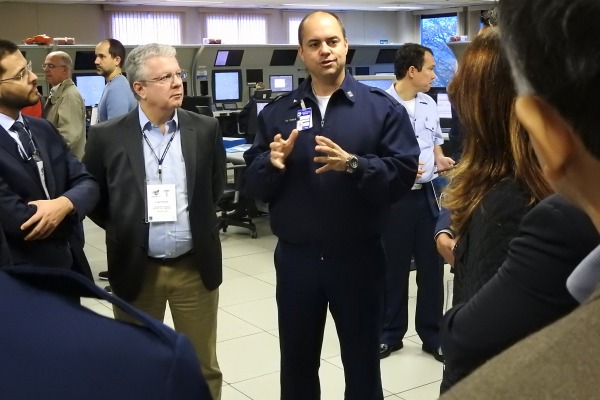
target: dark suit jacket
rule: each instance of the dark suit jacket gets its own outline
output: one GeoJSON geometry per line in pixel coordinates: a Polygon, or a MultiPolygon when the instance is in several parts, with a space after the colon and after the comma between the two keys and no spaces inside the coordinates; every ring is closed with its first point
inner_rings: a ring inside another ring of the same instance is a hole
{"type": "Polygon", "coordinates": [[[43,240],[25,241],[24,237],[30,232],[21,230],[20,226],[35,213],[37,207],[28,205],[29,201],[46,199],[34,161],[24,162],[18,152],[16,143],[4,129],[0,126],[0,223],[3,227],[12,256],[15,264],[32,264],[52,267],[71,268],[82,272],[91,279],[91,272],[83,251],[83,231],[80,222],[95,206],[99,196],[98,185],[82,164],[68,149],[62,138],[51,124],[44,120],[23,115],[24,120],[29,128],[44,164],[47,188],[52,199],[65,195],[73,204],[76,211],[65,218],[50,237],[43,240]]]}
{"type": "Polygon", "coordinates": [[[573,270],[600,242],[600,236],[588,216],[557,195],[553,195],[541,202],[526,215],[515,238],[510,244],[508,256],[495,276],[468,302],[452,308],[444,317],[441,326],[441,342],[446,365],[442,388],[446,388],[455,383],[484,362],[519,340],[556,320],[575,308],[577,304],[566,288],[566,280],[573,270]]]}
{"type": "Polygon", "coordinates": [[[534,206],[529,204],[529,194],[514,181],[506,179],[494,186],[484,197],[472,216],[465,231],[458,240],[455,249],[454,282],[453,305],[469,300],[487,281],[493,277],[507,256],[509,242],[515,237],[520,223],[525,214],[534,206]]]}
{"type": "Polygon", "coordinates": [[[3,318],[0,333],[0,368],[2,375],[0,382],[0,398],[16,400],[43,399],[48,400],[71,399],[101,400],[105,398],[159,400],[207,400],[211,398],[206,384],[200,373],[200,368],[193,347],[187,338],[101,289],[78,274],[66,270],[20,266],[0,272],[0,314],[3,318]],[[64,298],[84,296],[101,299],[114,304],[139,321],[142,326],[120,322],[100,315],[64,298]],[[106,383],[110,386],[107,397],[106,383]]]}
{"type": "MultiPolygon", "coordinates": [[[[128,114],[91,127],[89,133],[84,161],[88,169],[96,178],[100,186],[101,199],[90,218],[106,231],[107,258],[111,286],[116,294],[128,301],[134,300],[138,295],[148,261],[148,245],[149,225],[145,221],[145,172],[143,146],[144,142],[140,128],[138,108],[128,114]]],[[[188,208],[193,245],[193,257],[206,289],[215,290],[222,281],[222,257],[219,233],[219,222],[216,215],[216,206],[224,188],[226,169],[225,152],[217,119],[178,109],[182,149],[186,169],[188,208]]]]}

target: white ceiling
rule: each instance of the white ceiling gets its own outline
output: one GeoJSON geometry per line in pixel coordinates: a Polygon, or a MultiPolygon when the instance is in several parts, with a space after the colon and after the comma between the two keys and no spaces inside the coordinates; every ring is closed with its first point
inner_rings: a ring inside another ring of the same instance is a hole
{"type": "MultiPolygon", "coordinates": [[[[333,10],[394,11],[437,9],[471,6],[489,6],[494,4],[496,0],[425,0],[421,1],[399,0],[221,0],[92,0],[88,0],[84,4],[98,4],[130,6],[162,6],[206,7],[227,8],[242,8],[249,9],[263,8],[286,9],[324,9],[333,10]]],[[[80,1],[68,0],[20,0],[20,2],[26,2],[67,4],[84,3],[80,1]]]]}

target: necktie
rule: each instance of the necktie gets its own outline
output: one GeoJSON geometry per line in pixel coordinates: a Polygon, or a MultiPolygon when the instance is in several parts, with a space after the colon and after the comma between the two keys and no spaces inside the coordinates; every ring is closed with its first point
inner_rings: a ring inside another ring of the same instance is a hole
{"type": "Polygon", "coordinates": [[[34,152],[34,146],[31,137],[25,128],[25,126],[19,121],[15,121],[12,127],[12,130],[18,133],[18,136],[27,157],[27,160],[31,158],[34,152]]]}

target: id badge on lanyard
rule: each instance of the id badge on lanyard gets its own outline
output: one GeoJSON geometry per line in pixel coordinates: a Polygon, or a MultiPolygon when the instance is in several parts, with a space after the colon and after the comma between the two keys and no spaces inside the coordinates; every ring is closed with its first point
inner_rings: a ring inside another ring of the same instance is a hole
{"type": "Polygon", "coordinates": [[[147,221],[151,223],[154,222],[177,222],[176,192],[176,188],[175,184],[151,183],[147,183],[146,186],[147,197],[146,195],[147,205],[147,221]]]}
{"type": "Polygon", "coordinates": [[[297,125],[296,129],[299,131],[307,130],[313,127],[312,114],[312,110],[309,106],[307,109],[304,103],[304,100],[302,100],[301,103],[302,108],[297,111],[297,125]]]}
{"type": "Polygon", "coordinates": [[[38,172],[41,182],[43,188],[47,199],[51,199],[47,188],[45,177],[44,165],[42,160],[37,150],[35,150],[32,156],[32,157],[36,164],[38,172]]]}

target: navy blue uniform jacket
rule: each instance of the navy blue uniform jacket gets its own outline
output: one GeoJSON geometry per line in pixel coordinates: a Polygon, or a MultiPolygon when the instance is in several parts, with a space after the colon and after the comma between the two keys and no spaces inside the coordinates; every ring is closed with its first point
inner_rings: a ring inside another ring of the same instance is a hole
{"type": "Polygon", "coordinates": [[[44,166],[48,191],[51,199],[66,196],[75,206],[75,213],[68,215],[49,237],[43,240],[25,241],[24,238],[30,231],[21,231],[20,226],[36,212],[36,207],[27,204],[31,201],[42,200],[46,198],[35,164],[31,161],[27,163],[23,161],[17,150],[17,144],[4,129],[0,126],[0,222],[4,230],[14,263],[19,264],[31,264],[63,268],[72,268],[91,278],[91,272],[83,251],[83,234],[80,224],[85,215],[92,211],[99,198],[99,188],[93,177],[87,172],[85,167],[68,149],[63,139],[52,125],[44,120],[23,115],[24,120],[32,135],[33,140],[40,153],[44,166]]]}
{"type": "Polygon", "coordinates": [[[331,96],[323,120],[311,87],[311,78],[306,79],[296,90],[275,100],[265,107],[259,117],[259,131],[253,145],[244,155],[248,167],[244,177],[243,190],[249,196],[268,202],[272,232],[283,241],[299,244],[324,244],[336,247],[379,235],[384,228],[389,211],[389,206],[410,190],[415,181],[420,150],[406,110],[398,103],[381,90],[358,83],[352,76],[347,74],[342,84],[331,96]],[[359,166],[353,174],[334,171],[316,175],[315,170],[323,164],[314,163],[316,140],[315,135],[321,135],[329,138],[347,152],[358,156],[359,166]],[[269,146],[276,134],[281,133],[285,140],[296,127],[297,113],[301,106],[301,100],[312,109],[313,128],[300,132],[291,153],[285,162],[286,168],[281,171],[271,165],[269,146]]]}
{"type": "Polygon", "coordinates": [[[0,368],[2,375],[0,382],[0,398],[15,400],[43,399],[48,400],[76,399],[97,400],[109,398],[122,399],[167,400],[210,400],[210,396],[192,346],[187,338],[101,289],[92,282],[71,271],[54,268],[19,266],[0,271],[0,314],[3,318],[0,333],[0,368]],[[139,326],[107,318],[62,297],[82,296],[102,299],[117,306],[140,322],[139,326]]]}

